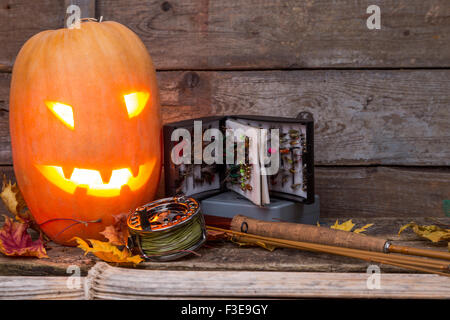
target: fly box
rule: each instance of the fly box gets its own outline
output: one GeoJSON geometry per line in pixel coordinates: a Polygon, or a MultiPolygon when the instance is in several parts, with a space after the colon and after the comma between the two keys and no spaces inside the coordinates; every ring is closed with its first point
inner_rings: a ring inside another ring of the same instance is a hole
{"type": "Polygon", "coordinates": [[[271,202],[271,197],[306,204],[314,204],[314,123],[312,115],[307,112],[302,112],[295,118],[243,115],[217,116],[186,120],[164,125],[164,156],[165,190],[167,196],[184,195],[200,200],[231,190],[260,207],[267,207],[271,202]]]}

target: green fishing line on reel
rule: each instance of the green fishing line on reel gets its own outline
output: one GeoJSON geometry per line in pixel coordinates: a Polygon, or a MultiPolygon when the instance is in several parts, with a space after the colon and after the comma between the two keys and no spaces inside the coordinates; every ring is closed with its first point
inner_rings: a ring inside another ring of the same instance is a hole
{"type": "Polygon", "coordinates": [[[168,261],[177,259],[191,253],[202,245],[206,240],[206,231],[204,219],[198,203],[195,199],[181,196],[161,199],[137,208],[127,219],[127,223],[130,233],[129,243],[128,247],[132,250],[138,252],[141,256],[147,260],[162,261],[168,261]]]}

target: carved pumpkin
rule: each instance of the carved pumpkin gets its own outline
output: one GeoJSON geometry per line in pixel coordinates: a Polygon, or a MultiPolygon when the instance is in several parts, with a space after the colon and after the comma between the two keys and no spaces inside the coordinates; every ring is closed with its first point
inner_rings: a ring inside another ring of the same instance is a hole
{"type": "Polygon", "coordinates": [[[18,55],[13,70],[10,99],[10,126],[14,168],[19,187],[33,216],[44,232],[55,241],[64,244],[75,244],[69,241],[75,236],[87,239],[104,239],[99,233],[114,221],[113,215],[131,210],[153,199],[159,182],[161,167],[161,122],[159,96],[155,72],[151,59],[145,47],[136,34],[121,24],[114,22],[83,22],[80,29],[62,29],[42,32],[29,39],[18,55]]]}

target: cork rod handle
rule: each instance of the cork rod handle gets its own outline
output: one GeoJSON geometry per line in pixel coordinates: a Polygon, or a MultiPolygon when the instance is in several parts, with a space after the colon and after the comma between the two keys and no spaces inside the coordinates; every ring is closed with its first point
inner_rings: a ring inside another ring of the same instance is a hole
{"type": "Polygon", "coordinates": [[[232,219],[231,226],[231,230],[268,237],[289,240],[307,242],[335,246],[349,248],[379,252],[385,252],[387,240],[371,236],[367,236],[340,230],[335,230],[323,227],[293,223],[283,222],[269,222],[246,217],[242,215],[237,215],[232,219]]]}

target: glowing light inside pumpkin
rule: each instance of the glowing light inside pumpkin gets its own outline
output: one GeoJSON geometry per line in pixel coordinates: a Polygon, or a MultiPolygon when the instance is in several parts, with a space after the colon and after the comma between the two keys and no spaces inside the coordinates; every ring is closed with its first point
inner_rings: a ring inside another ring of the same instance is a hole
{"type": "Polygon", "coordinates": [[[47,106],[59,120],[60,120],[68,127],[73,130],[74,129],[74,125],[73,110],[71,106],[62,103],[49,101],[45,102],[47,106]]]}
{"type": "Polygon", "coordinates": [[[137,93],[132,93],[124,96],[126,107],[128,112],[129,118],[132,118],[140,114],[145,107],[149,98],[149,93],[145,92],[135,92],[137,93]]]}
{"type": "Polygon", "coordinates": [[[38,169],[48,180],[61,189],[71,194],[73,194],[78,187],[87,189],[87,194],[92,196],[103,197],[112,197],[119,196],[122,187],[128,185],[132,192],[141,188],[149,179],[155,165],[155,161],[151,161],[139,166],[139,174],[134,178],[131,171],[129,168],[124,168],[113,170],[110,181],[108,183],[104,183],[99,171],[96,170],[75,168],[69,180],[65,177],[62,167],[58,166],[36,165],[38,169]]]}

